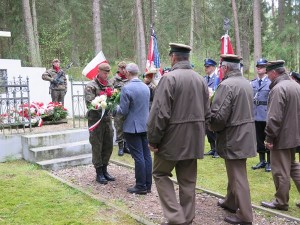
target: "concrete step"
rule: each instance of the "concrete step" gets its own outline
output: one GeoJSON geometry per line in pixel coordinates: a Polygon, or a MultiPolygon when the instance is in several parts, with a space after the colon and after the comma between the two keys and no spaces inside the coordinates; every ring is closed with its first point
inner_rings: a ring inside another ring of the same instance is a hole
{"type": "Polygon", "coordinates": [[[87,154],[91,153],[91,146],[88,140],[83,140],[85,141],[79,141],[75,142],[56,145],[40,147],[32,148],[29,149],[28,161],[33,162],[41,161],[44,160],[48,160],[56,158],[68,157],[78,155],[87,154]]]}
{"type": "Polygon", "coordinates": [[[73,142],[78,141],[88,140],[89,136],[89,134],[88,129],[69,129],[71,130],[58,131],[50,132],[35,134],[21,135],[24,140],[23,144],[24,143],[27,144],[29,148],[47,146],[55,145],[73,142]]]}
{"type": "Polygon", "coordinates": [[[39,165],[44,169],[51,170],[58,170],[63,168],[75,166],[80,165],[92,164],[92,154],[83,154],[81,155],[73,156],[69,157],[59,158],[48,160],[47,160],[36,162],[39,165]]]}

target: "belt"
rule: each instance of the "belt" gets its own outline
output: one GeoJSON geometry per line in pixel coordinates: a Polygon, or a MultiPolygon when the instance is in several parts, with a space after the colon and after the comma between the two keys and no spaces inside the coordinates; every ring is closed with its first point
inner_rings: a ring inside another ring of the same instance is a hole
{"type": "Polygon", "coordinates": [[[267,101],[259,101],[254,99],[254,104],[258,106],[259,105],[267,105],[267,101]]]}

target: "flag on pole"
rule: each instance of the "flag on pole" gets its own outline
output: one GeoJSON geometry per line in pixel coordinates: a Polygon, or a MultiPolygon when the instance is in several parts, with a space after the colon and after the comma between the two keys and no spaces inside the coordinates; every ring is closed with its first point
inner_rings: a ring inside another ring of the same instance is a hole
{"type": "Polygon", "coordinates": [[[98,73],[98,68],[99,64],[106,62],[107,64],[107,61],[102,51],[100,51],[92,61],[87,64],[87,66],[83,69],[82,74],[88,78],[88,79],[92,80],[98,73]]]}
{"type": "Polygon", "coordinates": [[[147,59],[146,68],[146,72],[152,70],[157,70],[157,72],[155,75],[153,79],[153,82],[157,85],[161,77],[160,59],[160,55],[158,49],[156,34],[152,28],[152,32],[149,44],[147,59]]]}
{"type": "MultiPolygon", "coordinates": [[[[221,47],[220,54],[234,54],[234,52],[230,39],[230,37],[227,33],[221,37],[221,47]]],[[[217,87],[222,80],[223,78],[222,70],[221,69],[221,64],[222,62],[220,61],[218,72],[219,75],[215,81],[215,85],[214,89],[215,91],[217,87]]]]}

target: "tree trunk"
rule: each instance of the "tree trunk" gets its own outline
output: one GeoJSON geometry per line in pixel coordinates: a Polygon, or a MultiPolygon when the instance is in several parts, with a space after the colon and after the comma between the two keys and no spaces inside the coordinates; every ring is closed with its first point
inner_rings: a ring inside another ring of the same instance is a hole
{"type": "Polygon", "coordinates": [[[78,25],[74,18],[74,15],[72,11],[71,16],[71,24],[72,28],[71,33],[71,39],[73,44],[72,45],[71,55],[71,59],[73,63],[74,66],[80,66],[79,52],[78,47],[77,40],[76,42],[77,37],[75,32],[76,28],[77,24],[78,25]]]}
{"type": "Polygon", "coordinates": [[[275,15],[275,7],[274,0],[272,0],[272,7],[271,5],[272,9],[272,16],[274,19],[275,15]]]}
{"type": "Polygon", "coordinates": [[[39,66],[41,66],[42,65],[41,60],[39,44],[39,40],[38,29],[37,22],[36,5],[36,1],[34,0],[32,0],[32,16],[34,32],[34,37],[36,52],[37,61],[39,66]]]}
{"type": "Polygon", "coordinates": [[[236,42],[235,40],[236,46],[237,55],[242,56],[240,40],[239,29],[238,19],[236,3],[235,0],[231,0],[233,13],[234,17],[235,36],[236,42]]]}
{"type": "MultiPolygon", "coordinates": [[[[254,63],[262,56],[262,52],[261,33],[261,1],[259,0],[254,0],[253,5],[253,26],[254,44],[254,63]]],[[[255,68],[255,65],[254,66],[255,68]]]]}
{"type": "Polygon", "coordinates": [[[155,16],[154,11],[154,0],[150,0],[150,24],[152,27],[153,29],[154,27],[155,23],[154,14],[155,16]]]}
{"type": "Polygon", "coordinates": [[[242,46],[243,58],[243,62],[244,66],[243,67],[243,71],[244,75],[246,74],[249,76],[250,55],[249,40],[249,34],[253,32],[248,32],[250,31],[249,20],[251,14],[249,10],[248,5],[246,2],[242,1],[241,4],[241,10],[239,11],[245,12],[242,16],[242,27],[243,27],[241,36],[242,40],[242,46]]]}
{"type": "Polygon", "coordinates": [[[31,12],[29,0],[22,0],[23,13],[25,28],[26,36],[28,44],[28,48],[29,52],[30,62],[32,66],[39,66],[36,54],[36,50],[35,46],[34,35],[31,12]]]}
{"type": "Polygon", "coordinates": [[[92,11],[93,15],[93,22],[94,40],[95,55],[97,55],[102,49],[102,44],[101,27],[101,19],[100,14],[101,16],[100,5],[100,0],[93,0],[93,7],[92,11]]]}
{"type": "Polygon", "coordinates": [[[191,16],[190,25],[191,23],[190,28],[190,45],[192,48],[193,50],[194,34],[194,26],[195,10],[195,4],[194,0],[191,0],[191,16]]]}
{"type": "Polygon", "coordinates": [[[137,25],[137,31],[139,38],[138,36],[137,41],[140,43],[136,45],[141,47],[140,48],[138,51],[139,52],[138,56],[137,56],[139,60],[138,60],[140,64],[138,65],[141,71],[141,72],[145,70],[146,64],[146,55],[145,36],[144,25],[143,21],[142,10],[141,0],[136,0],[136,7],[137,25]]]}
{"type": "Polygon", "coordinates": [[[284,20],[285,22],[284,8],[285,4],[285,0],[278,0],[278,29],[279,33],[283,32],[285,23],[284,20]]]}

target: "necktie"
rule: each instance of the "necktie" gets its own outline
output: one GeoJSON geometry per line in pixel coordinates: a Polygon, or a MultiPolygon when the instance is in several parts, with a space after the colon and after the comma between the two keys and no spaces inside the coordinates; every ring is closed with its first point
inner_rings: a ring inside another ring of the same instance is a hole
{"type": "Polygon", "coordinates": [[[208,75],[207,79],[207,83],[209,83],[210,77],[208,75]]]}
{"type": "Polygon", "coordinates": [[[262,80],[260,78],[258,82],[259,84],[259,88],[261,85],[262,80]]]}

